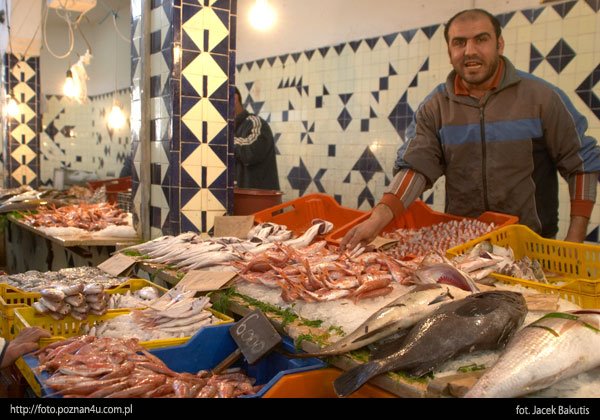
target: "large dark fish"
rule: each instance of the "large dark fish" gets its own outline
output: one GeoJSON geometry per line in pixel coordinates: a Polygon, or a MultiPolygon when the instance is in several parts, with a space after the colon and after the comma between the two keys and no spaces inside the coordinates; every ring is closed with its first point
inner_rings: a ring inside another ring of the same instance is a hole
{"type": "Polygon", "coordinates": [[[397,350],[388,356],[374,360],[356,367],[341,375],[334,383],[335,392],[342,397],[348,396],[373,377],[389,371],[401,370],[415,376],[421,376],[432,371],[442,363],[458,355],[479,350],[493,350],[504,346],[524,320],[527,310],[525,299],[519,293],[504,291],[493,291],[475,294],[458,301],[445,304],[428,317],[416,324],[408,333],[397,350]]]}

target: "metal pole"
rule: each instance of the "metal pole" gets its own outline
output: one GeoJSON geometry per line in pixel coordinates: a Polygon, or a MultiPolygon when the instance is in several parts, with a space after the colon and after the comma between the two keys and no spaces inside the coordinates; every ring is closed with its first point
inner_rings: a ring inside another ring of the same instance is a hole
{"type": "Polygon", "coordinates": [[[141,80],[140,82],[141,116],[140,139],[141,154],[140,177],[141,200],[140,211],[140,221],[142,240],[149,240],[151,235],[150,205],[151,199],[151,153],[150,130],[151,110],[150,87],[151,70],[150,65],[151,11],[151,0],[143,0],[143,9],[141,17],[142,31],[142,36],[140,47],[141,80]]]}

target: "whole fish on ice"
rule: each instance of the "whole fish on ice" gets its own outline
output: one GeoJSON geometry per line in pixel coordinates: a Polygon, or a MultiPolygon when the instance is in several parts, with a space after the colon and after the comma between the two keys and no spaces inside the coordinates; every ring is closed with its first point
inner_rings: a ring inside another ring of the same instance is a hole
{"type": "Polygon", "coordinates": [[[428,284],[415,286],[412,290],[389,303],[372,315],[355,330],[346,336],[316,353],[306,354],[301,354],[302,357],[322,357],[345,353],[360,348],[391,335],[414,324],[429,315],[443,304],[452,301],[462,299],[471,293],[450,285],[428,284]]]}
{"type": "Polygon", "coordinates": [[[571,377],[600,365],[600,310],[584,310],[564,313],[553,313],[546,315],[518,332],[498,360],[478,381],[464,397],[514,397],[527,394],[550,386],[563,379],[571,377]]]}
{"type": "Polygon", "coordinates": [[[334,388],[337,396],[348,396],[373,377],[389,371],[401,370],[417,377],[432,371],[442,363],[458,355],[479,350],[491,350],[504,346],[508,340],[522,323],[527,313],[526,301],[521,294],[507,291],[493,291],[474,294],[458,301],[451,302],[441,306],[431,315],[417,323],[401,341],[400,347],[390,355],[376,359],[347,371],[334,381],[334,388]]]}

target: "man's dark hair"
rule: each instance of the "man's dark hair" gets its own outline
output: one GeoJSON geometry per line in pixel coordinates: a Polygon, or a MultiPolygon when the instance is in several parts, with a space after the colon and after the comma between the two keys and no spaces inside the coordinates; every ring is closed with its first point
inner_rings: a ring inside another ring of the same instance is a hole
{"type": "Polygon", "coordinates": [[[236,87],[238,86],[234,86],[235,94],[237,94],[239,97],[241,102],[242,98],[241,94],[238,88],[236,87]]]}
{"type": "Polygon", "coordinates": [[[445,26],[444,33],[445,39],[448,44],[449,40],[449,34],[448,36],[449,29],[454,20],[460,16],[467,13],[474,13],[483,15],[487,16],[490,20],[494,28],[497,40],[500,38],[502,29],[500,23],[497,18],[485,10],[476,8],[472,9],[464,10],[458,13],[448,20],[445,26]]]}

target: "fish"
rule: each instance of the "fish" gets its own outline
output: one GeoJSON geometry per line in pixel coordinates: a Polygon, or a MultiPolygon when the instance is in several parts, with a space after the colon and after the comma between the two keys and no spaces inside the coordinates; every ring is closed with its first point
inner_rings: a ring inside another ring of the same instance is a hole
{"type": "Polygon", "coordinates": [[[352,332],[336,342],[315,353],[301,353],[300,357],[324,357],[346,353],[368,345],[413,325],[433,312],[445,302],[462,299],[470,293],[450,285],[429,284],[415,286],[411,291],[399,297],[386,305],[373,314],[352,332]]]}
{"type": "Polygon", "coordinates": [[[401,341],[400,347],[388,356],[371,360],[344,373],[334,381],[334,390],[338,396],[343,397],[350,395],[373,377],[386,372],[400,370],[415,376],[421,376],[432,371],[444,362],[458,355],[479,350],[493,350],[503,347],[522,323],[527,313],[526,301],[520,293],[505,291],[492,291],[473,294],[463,299],[442,305],[432,314],[416,324],[401,341]]]}
{"type": "Polygon", "coordinates": [[[479,290],[470,276],[465,273],[461,270],[448,263],[439,263],[420,268],[413,273],[413,281],[418,284],[429,284],[438,283],[449,284],[460,288],[464,290],[468,290],[474,292],[478,292],[479,290]]]}
{"type": "Polygon", "coordinates": [[[466,398],[500,397],[507,398],[521,396],[550,386],[561,380],[571,377],[600,365],[600,310],[583,310],[570,312],[550,313],[530,324],[517,333],[495,364],[489,368],[473,387],[465,394],[466,398]]]}

